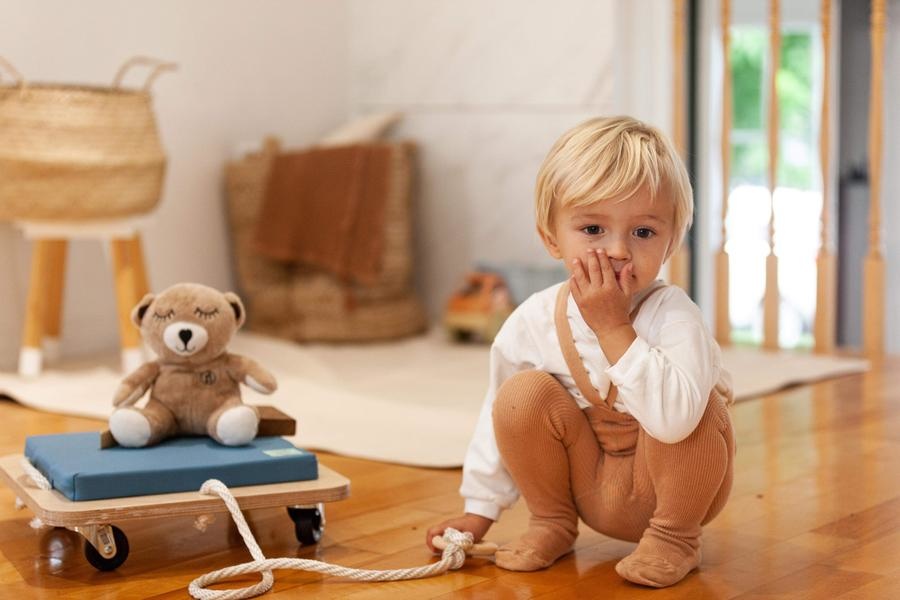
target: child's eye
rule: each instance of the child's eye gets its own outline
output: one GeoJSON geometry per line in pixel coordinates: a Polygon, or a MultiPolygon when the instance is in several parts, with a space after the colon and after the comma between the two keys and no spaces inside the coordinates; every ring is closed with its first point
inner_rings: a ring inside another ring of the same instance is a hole
{"type": "Polygon", "coordinates": [[[639,238],[648,239],[654,236],[655,232],[648,228],[637,228],[634,233],[635,236],[639,238]]]}
{"type": "Polygon", "coordinates": [[[599,235],[602,231],[601,227],[597,225],[590,225],[580,229],[588,235],[599,235]]]}
{"type": "Polygon", "coordinates": [[[197,316],[203,319],[211,319],[216,316],[220,312],[216,307],[209,311],[205,311],[198,307],[194,312],[197,316]]]}
{"type": "Polygon", "coordinates": [[[153,317],[157,320],[164,321],[169,319],[174,316],[174,310],[170,309],[170,310],[162,314],[158,312],[154,311],[153,317]]]}

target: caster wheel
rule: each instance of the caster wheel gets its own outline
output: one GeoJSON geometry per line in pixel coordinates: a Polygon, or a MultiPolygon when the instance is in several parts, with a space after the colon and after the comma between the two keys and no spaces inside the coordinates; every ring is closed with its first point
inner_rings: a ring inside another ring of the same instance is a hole
{"type": "Polygon", "coordinates": [[[303,545],[314,545],[320,541],[324,528],[322,514],[319,508],[306,508],[288,507],[288,513],[295,525],[295,534],[298,541],[303,545]]]}
{"type": "Polygon", "coordinates": [[[129,553],[129,544],[126,536],[117,526],[111,526],[112,531],[116,548],[116,554],[109,558],[104,557],[93,545],[86,541],[84,543],[84,554],[89,563],[98,570],[103,571],[109,571],[114,570],[123,564],[127,558],[129,553]]]}

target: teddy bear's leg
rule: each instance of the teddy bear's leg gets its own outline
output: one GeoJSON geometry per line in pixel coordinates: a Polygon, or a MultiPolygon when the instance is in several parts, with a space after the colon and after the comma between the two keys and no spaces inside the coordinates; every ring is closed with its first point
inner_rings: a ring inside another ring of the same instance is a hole
{"type": "Polygon", "coordinates": [[[243,404],[239,399],[233,399],[224,404],[211,415],[207,422],[207,431],[209,435],[223,445],[234,446],[245,445],[254,439],[257,433],[259,422],[258,412],[254,407],[243,404]]]}
{"type": "Polygon", "coordinates": [[[176,430],[176,422],[173,414],[167,407],[158,401],[150,400],[145,408],[128,407],[115,410],[109,420],[110,431],[118,444],[127,447],[143,447],[153,445],[164,439],[173,435],[176,430]]]}

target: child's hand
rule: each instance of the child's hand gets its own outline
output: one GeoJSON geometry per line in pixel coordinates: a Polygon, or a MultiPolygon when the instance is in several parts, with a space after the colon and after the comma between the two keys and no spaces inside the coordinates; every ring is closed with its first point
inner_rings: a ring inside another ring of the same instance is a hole
{"type": "Polygon", "coordinates": [[[633,264],[629,263],[622,267],[617,281],[616,273],[609,258],[604,250],[590,251],[585,262],[576,258],[573,262],[573,275],[570,282],[571,291],[585,321],[601,340],[609,333],[623,325],[630,326],[629,311],[632,292],[632,284],[633,264]]]}
{"type": "Polygon", "coordinates": [[[447,528],[452,528],[462,532],[469,532],[473,534],[474,540],[476,542],[480,541],[490,528],[494,521],[486,517],[470,513],[465,513],[464,515],[447,520],[429,529],[426,535],[426,544],[432,552],[437,552],[432,543],[432,538],[436,536],[442,536],[447,528]]]}

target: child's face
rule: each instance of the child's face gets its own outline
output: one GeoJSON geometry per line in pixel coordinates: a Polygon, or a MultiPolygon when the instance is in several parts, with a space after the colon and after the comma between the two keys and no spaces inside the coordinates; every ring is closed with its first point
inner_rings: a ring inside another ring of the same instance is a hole
{"type": "Polygon", "coordinates": [[[582,207],[565,206],[556,208],[550,234],[540,233],[545,245],[552,256],[563,260],[567,268],[571,273],[573,259],[578,258],[585,264],[588,254],[599,249],[605,250],[618,277],[621,270],[628,262],[633,263],[632,288],[635,293],[645,288],[657,278],[673,238],[674,205],[660,198],[653,202],[648,191],[642,190],[624,201],[601,201],[582,207]]]}

